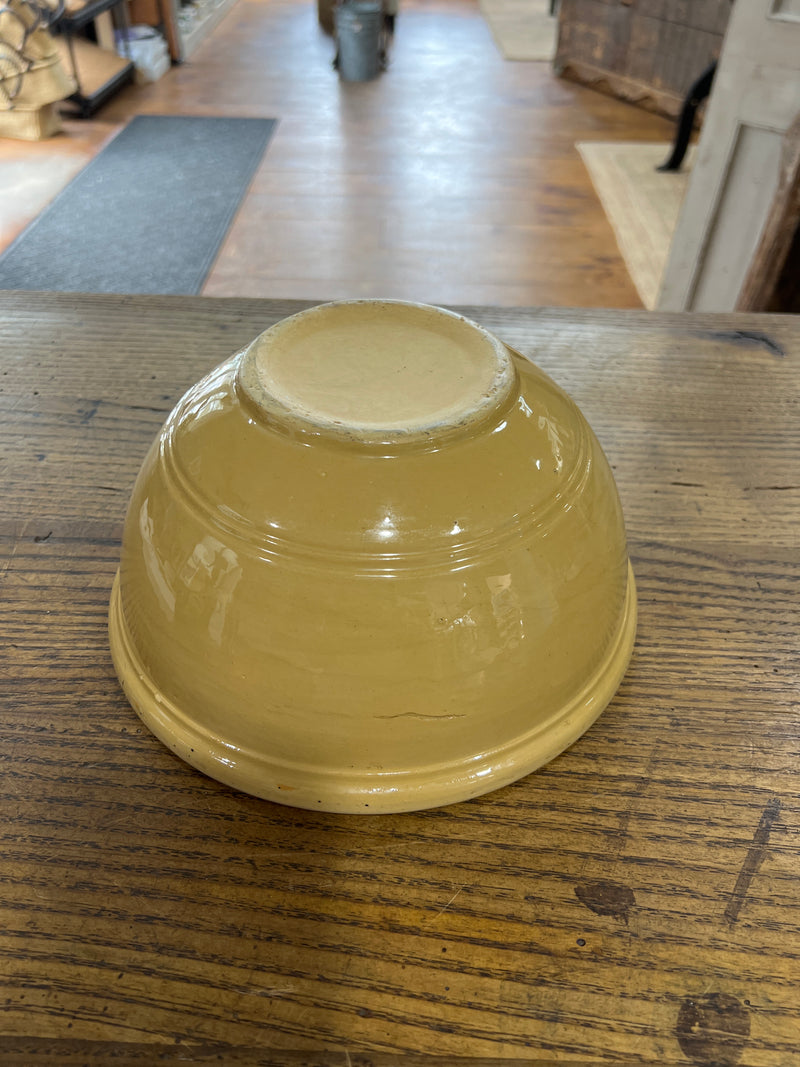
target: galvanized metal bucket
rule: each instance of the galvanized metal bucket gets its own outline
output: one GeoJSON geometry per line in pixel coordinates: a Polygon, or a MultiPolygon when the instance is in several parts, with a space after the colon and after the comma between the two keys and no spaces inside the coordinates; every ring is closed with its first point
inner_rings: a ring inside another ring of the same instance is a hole
{"type": "Polygon", "coordinates": [[[381,69],[379,50],[382,21],[382,5],[374,0],[345,0],[335,9],[335,20],[338,45],[338,68],[340,77],[346,81],[367,81],[377,77],[381,69]]]}

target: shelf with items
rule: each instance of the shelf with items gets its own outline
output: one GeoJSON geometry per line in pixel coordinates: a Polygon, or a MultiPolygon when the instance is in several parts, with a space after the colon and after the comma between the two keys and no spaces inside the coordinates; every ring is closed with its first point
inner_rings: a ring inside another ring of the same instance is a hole
{"type": "Polygon", "coordinates": [[[88,0],[84,3],[69,3],[53,28],[59,33],[58,43],[65,69],[71,72],[77,87],[76,91],[68,98],[68,102],[73,103],[82,117],[90,117],[112,96],[133,79],[134,65],[129,55],[120,56],[113,49],[113,18],[126,30],[130,27],[126,0],[88,0]],[[91,24],[94,28],[98,44],[88,39],[83,33],[91,24]]]}
{"type": "Polygon", "coordinates": [[[172,59],[178,63],[188,59],[216,27],[237,0],[193,0],[184,4],[177,0],[130,0],[131,21],[161,28],[168,43],[172,59]]]}
{"type": "Polygon", "coordinates": [[[181,5],[181,9],[178,20],[184,53],[183,58],[187,59],[218,25],[237,0],[196,0],[196,2],[181,5]]]}
{"type": "Polygon", "coordinates": [[[82,29],[106,12],[121,5],[121,0],[87,0],[87,3],[73,3],[67,2],[64,12],[58,20],[57,26],[66,32],[74,33],[82,29]]]}
{"type": "Polygon", "coordinates": [[[130,60],[80,37],[61,37],[58,42],[65,70],[71,70],[78,86],[77,90],[68,98],[68,102],[75,103],[82,118],[91,116],[109,99],[134,77],[134,65],[130,60]]]}

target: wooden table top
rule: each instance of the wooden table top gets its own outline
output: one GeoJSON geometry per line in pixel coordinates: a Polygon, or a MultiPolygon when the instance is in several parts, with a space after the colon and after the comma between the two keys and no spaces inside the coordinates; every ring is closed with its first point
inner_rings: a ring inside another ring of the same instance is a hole
{"type": "Polygon", "coordinates": [[[182,764],[142,727],[118,688],[107,644],[106,613],[127,499],[148,445],[180,394],[206,371],[299,304],[273,301],[0,293],[0,431],[5,482],[0,569],[2,819],[0,823],[0,1062],[389,1064],[401,1053],[512,1063],[795,1064],[800,1046],[800,935],[798,800],[798,553],[800,325],[796,319],[767,316],[672,316],[630,312],[459,308],[534,359],[573,395],[596,431],[617,474],[640,596],[639,632],[633,660],[617,697],[587,734],[548,766],[503,791],[449,808],[394,816],[341,816],[281,807],[236,793],[182,764]]]}

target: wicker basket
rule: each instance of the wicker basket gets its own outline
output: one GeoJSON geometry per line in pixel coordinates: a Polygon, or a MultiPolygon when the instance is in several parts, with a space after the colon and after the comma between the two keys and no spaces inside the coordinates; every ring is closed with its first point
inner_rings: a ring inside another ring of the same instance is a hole
{"type": "Polygon", "coordinates": [[[61,130],[61,121],[53,105],[75,91],[74,79],[67,75],[62,65],[56,42],[46,27],[38,24],[38,14],[22,0],[8,0],[0,3],[0,136],[29,140],[43,139],[61,130]]]}
{"type": "Polygon", "coordinates": [[[0,111],[0,137],[5,137],[32,141],[45,139],[61,131],[62,127],[61,119],[55,104],[48,104],[34,110],[27,110],[16,108],[12,110],[0,111]]]}

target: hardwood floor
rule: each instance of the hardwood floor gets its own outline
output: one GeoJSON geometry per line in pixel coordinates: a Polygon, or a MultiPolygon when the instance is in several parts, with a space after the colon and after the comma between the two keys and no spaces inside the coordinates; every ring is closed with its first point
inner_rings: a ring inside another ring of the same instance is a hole
{"type": "MultiPolygon", "coordinates": [[[[68,135],[48,144],[94,151],[135,113],[208,114],[275,117],[280,122],[204,287],[206,295],[325,299],[380,295],[445,303],[641,307],[575,143],[580,140],[670,140],[672,126],[666,120],[557,78],[547,63],[512,63],[501,58],[475,3],[465,0],[410,0],[401,5],[390,69],[374,82],[343,84],[331,67],[333,43],[318,29],[313,0],[240,0],[190,61],[147,88],[129,88],[107,106],[96,121],[68,124],[68,135]]],[[[44,151],[43,146],[1,141],[0,161],[44,151]]],[[[0,240],[10,240],[7,225],[0,240]]]]}

